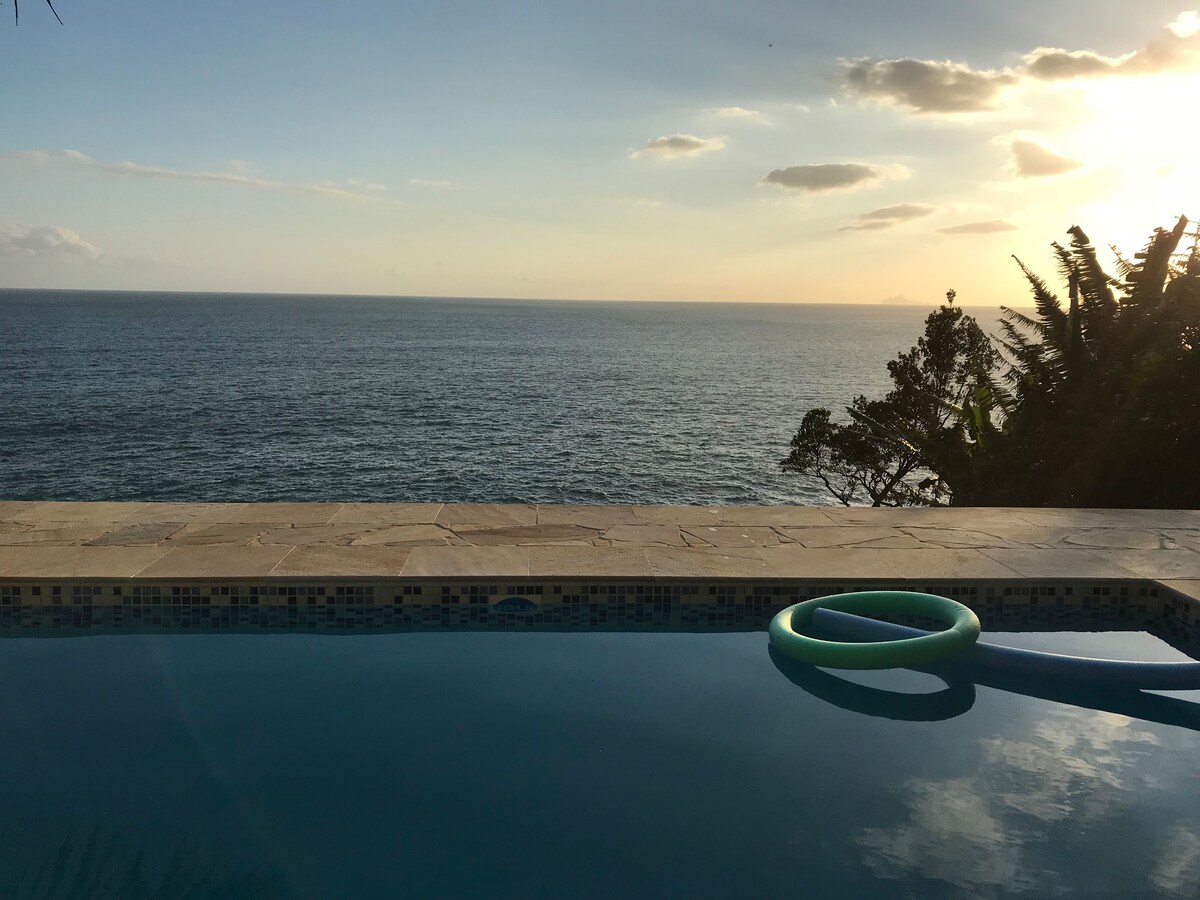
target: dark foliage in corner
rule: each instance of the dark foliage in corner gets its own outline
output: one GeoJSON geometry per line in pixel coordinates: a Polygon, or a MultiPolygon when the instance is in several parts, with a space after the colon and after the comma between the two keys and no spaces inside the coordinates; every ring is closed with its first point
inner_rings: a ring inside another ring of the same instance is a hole
{"type": "Polygon", "coordinates": [[[1077,227],[1069,230],[1070,244],[1052,244],[1067,293],[1065,304],[1038,275],[1017,260],[1033,292],[1034,314],[1004,307],[1000,335],[990,341],[973,319],[949,302],[927,318],[925,332],[916,347],[888,364],[894,387],[883,399],[854,398],[847,423],[835,423],[827,408],[808,411],[782,468],[819,480],[843,504],[918,505],[922,504],[1200,508],[1200,237],[1187,254],[1179,251],[1189,223],[1182,216],[1173,228],[1156,230],[1144,251],[1129,261],[1118,256],[1118,278],[1105,272],[1087,235],[1077,227]]]}

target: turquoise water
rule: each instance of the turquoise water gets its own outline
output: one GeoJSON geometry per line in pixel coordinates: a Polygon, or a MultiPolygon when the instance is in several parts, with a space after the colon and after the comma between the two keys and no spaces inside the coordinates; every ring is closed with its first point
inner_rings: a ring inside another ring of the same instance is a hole
{"type": "MultiPolygon", "coordinates": [[[[414,633],[352,635],[176,635],[6,639],[0,650],[0,897],[846,897],[1196,897],[1200,888],[1200,722],[1194,711],[1165,724],[981,687],[941,721],[900,721],[851,711],[806,692],[772,662],[763,633],[414,633]]],[[[1173,659],[1180,655],[1145,635],[1072,637],[1072,648],[1129,657],[1173,659]]],[[[861,680],[892,691],[930,692],[944,687],[929,675],[892,671],[861,680]]],[[[1062,650],[1057,635],[1019,637],[1020,644],[1062,650]]]]}
{"type": "Polygon", "coordinates": [[[490,301],[315,297],[0,291],[0,498],[70,500],[408,500],[490,502],[772,503],[825,500],[818,487],[778,471],[805,410],[822,404],[841,409],[858,394],[886,390],[886,361],[915,342],[928,310],[920,308],[698,304],[490,301]]]}

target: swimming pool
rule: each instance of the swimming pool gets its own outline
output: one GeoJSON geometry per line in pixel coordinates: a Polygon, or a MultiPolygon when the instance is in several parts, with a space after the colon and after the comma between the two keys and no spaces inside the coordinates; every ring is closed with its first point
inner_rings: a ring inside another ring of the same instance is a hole
{"type": "MultiPolygon", "coordinates": [[[[9,638],[0,642],[0,896],[87,896],[316,897],[729,897],[1196,896],[1200,888],[1200,734],[1194,695],[1147,696],[1147,719],[1077,705],[972,684],[969,704],[932,676],[901,670],[850,675],[839,695],[804,687],[804,674],[771,657],[765,633],[420,631],[407,633],[122,634],[9,638]],[[856,706],[854,683],[865,691],[940,694],[917,720],[885,716],[911,702],[898,697],[879,714],[856,706]]],[[[1148,634],[989,634],[988,640],[1057,651],[1169,660],[1187,657],[1148,634]]]]}

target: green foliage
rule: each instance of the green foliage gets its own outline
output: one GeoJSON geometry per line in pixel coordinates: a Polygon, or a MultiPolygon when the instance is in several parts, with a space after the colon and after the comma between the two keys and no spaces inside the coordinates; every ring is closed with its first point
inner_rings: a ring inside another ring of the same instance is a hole
{"type": "Polygon", "coordinates": [[[1069,244],[1052,244],[1067,297],[1065,305],[1043,279],[1017,259],[1033,293],[1034,315],[1003,306],[1000,333],[992,340],[950,300],[929,317],[918,345],[888,364],[894,388],[878,401],[857,397],[846,411],[850,421],[838,424],[826,408],[805,415],[783,469],[818,479],[843,504],[904,505],[919,504],[1146,507],[1200,507],[1200,480],[1195,471],[1200,442],[1200,237],[1187,254],[1179,251],[1189,223],[1182,216],[1172,229],[1158,229],[1132,262],[1118,258],[1119,279],[1106,273],[1089,238],[1078,226],[1069,230],[1069,244]]]}
{"type": "Polygon", "coordinates": [[[972,439],[972,429],[962,419],[969,416],[978,435],[990,432],[994,427],[979,406],[980,375],[995,365],[996,353],[974,319],[953,304],[954,292],[949,293],[948,302],[927,318],[925,332],[915,347],[887,364],[894,388],[880,401],[858,396],[847,410],[850,423],[834,423],[828,409],[811,410],[804,418],[783,469],[819,479],[840,502],[850,505],[861,500],[878,507],[934,502],[945,497],[957,476],[964,443],[972,439]],[[930,464],[938,459],[941,469],[930,464]]]}

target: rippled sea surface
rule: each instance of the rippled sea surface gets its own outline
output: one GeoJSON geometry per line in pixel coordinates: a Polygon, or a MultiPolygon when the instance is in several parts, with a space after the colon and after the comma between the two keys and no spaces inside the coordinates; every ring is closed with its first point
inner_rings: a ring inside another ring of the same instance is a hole
{"type": "Polygon", "coordinates": [[[11,499],[212,500],[422,500],[490,502],[774,503],[827,501],[818,487],[780,472],[778,464],[805,410],[821,404],[840,409],[855,395],[887,389],[886,360],[916,342],[926,308],[812,305],[613,303],[0,291],[0,496],[11,499]]]}

